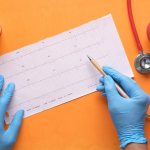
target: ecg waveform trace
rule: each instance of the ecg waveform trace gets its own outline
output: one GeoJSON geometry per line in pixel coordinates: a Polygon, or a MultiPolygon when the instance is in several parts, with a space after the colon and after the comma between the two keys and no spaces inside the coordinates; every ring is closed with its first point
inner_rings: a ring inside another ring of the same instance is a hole
{"type": "Polygon", "coordinates": [[[24,118],[45,110],[56,106],[72,100],[90,93],[95,91],[96,87],[100,84],[99,82],[100,74],[93,66],[89,61],[87,57],[87,54],[91,55],[94,58],[102,65],[106,65],[110,66],[127,75],[132,78],[133,74],[115,26],[111,15],[90,22],[81,26],[68,31],[62,33],[53,37],[48,38],[39,42],[22,48],[10,53],[4,55],[0,57],[0,67],[1,73],[5,78],[4,86],[3,87],[3,91],[10,82],[14,82],[16,86],[13,96],[8,106],[7,110],[9,117],[5,117],[6,124],[9,124],[17,110],[21,109],[25,110],[24,118]]]}

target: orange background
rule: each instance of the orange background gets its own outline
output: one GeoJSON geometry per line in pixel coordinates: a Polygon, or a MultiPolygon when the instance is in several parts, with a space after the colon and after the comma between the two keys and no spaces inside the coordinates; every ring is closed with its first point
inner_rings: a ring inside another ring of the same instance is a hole
{"type": "MultiPolygon", "coordinates": [[[[134,67],[134,59],[139,54],[136,45],[129,22],[127,11],[126,0],[0,0],[0,25],[2,28],[2,34],[0,37],[0,55],[7,53],[36,42],[63,32],[86,23],[92,20],[97,19],[110,13],[112,14],[114,20],[127,55],[131,66],[135,75],[135,79],[146,93],[150,94],[150,74],[142,75],[137,72],[134,67]]],[[[107,106],[107,100],[101,96],[101,93],[95,92],[80,98],[45,111],[27,118],[23,119],[22,126],[16,143],[12,150],[86,150],[119,150],[119,142],[115,128],[111,120],[107,106]]],[[[150,20],[150,0],[132,0],[133,12],[138,33],[145,52],[150,52],[150,44],[146,35],[146,28],[150,20]]],[[[145,133],[148,140],[150,140],[150,119],[146,119],[145,133]]]]}

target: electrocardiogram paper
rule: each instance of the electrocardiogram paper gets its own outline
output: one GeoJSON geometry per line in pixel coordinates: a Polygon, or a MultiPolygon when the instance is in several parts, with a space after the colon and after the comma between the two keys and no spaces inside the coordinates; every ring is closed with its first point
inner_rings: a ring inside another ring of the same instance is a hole
{"type": "Polygon", "coordinates": [[[13,96],[8,106],[7,111],[10,117],[5,118],[6,124],[9,124],[17,110],[21,109],[25,110],[24,118],[45,110],[85,95],[90,93],[96,91],[96,87],[100,84],[98,79],[102,76],[91,63],[87,58],[87,54],[95,59],[99,64],[111,66],[129,77],[133,77],[133,73],[130,66],[126,55],[114,23],[111,15],[95,20],[76,28],[60,34],[53,37],[48,38],[39,42],[22,48],[12,52],[4,55],[0,57],[0,69],[1,73],[5,78],[4,86],[3,87],[3,91],[10,82],[14,82],[16,86],[13,96]]]}

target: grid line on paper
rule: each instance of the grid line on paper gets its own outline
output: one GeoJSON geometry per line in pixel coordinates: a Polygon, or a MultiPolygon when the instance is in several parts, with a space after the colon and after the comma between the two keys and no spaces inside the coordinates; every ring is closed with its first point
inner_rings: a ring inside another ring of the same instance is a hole
{"type": "MultiPolygon", "coordinates": [[[[42,95],[33,99],[28,100],[24,102],[20,103],[17,105],[15,105],[11,107],[9,107],[9,109],[13,108],[24,103],[29,102],[33,100],[37,99],[41,97],[49,94],[57,91],[68,87],[78,83],[82,82],[91,78],[99,75],[100,76],[102,75],[99,73],[83,80],[81,80],[79,81],[66,86],[59,89],[57,89],[55,90],[42,95]]],[[[98,84],[93,84],[96,85],[98,84]]],[[[91,85],[90,87],[92,87],[91,85]]]]}
{"type": "MultiPolygon", "coordinates": [[[[26,70],[13,75],[6,77],[5,79],[18,75],[25,72],[36,68],[47,64],[50,63],[54,62],[59,59],[62,58],[63,58],[72,54],[77,53],[75,52],[77,51],[73,52],[69,54],[64,55],[60,57],[58,57],[58,58],[48,62],[44,62],[43,64],[35,66],[35,67],[27,69],[26,70]]],[[[87,48],[101,43],[102,41],[98,42],[97,42],[93,44],[89,45],[87,47],[77,50],[80,51],[87,48]]],[[[101,58],[102,58],[102,57],[101,56],[101,58]]],[[[99,58],[98,57],[98,59],[99,59],[99,58]]]]}
{"type": "MultiPolygon", "coordinates": [[[[38,108],[42,105],[48,105],[46,104],[51,103],[61,99],[69,96],[73,94],[74,93],[70,93],[68,94],[57,98],[47,101],[40,105],[36,105],[35,107],[31,108],[27,108],[26,112],[27,111],[31,111],[30,110],[38,108]]],[[[9,109],[22,105],[20,104],[22,104],[32,101],[32,100],[28,101],[27,101],[14,106],[9,109]]],[[[89,88],[93,87],[94,85],[94,87],[100,84],[99,82],[97,83],[95,83],[89,86],[89,88]]],[[[56,92],[56,91],[52,91],[52,92],[50,92],[36,98],[34,99],[38,99],[38,98],[49,94],[53,92],[56,92]]],[[[83,82],[83,80],[75,83],[74,84],[81,82],[83,82]]],[[[63,87],[65,88],[71,86],[70,84],[69,86],[63,87]]],[[[64,89],[62,88],[60,89],[56,90],[58,91],[59,90],[64,89]]],[[[13,115],[9,117],[11,117],[11,118],[15,116],[13,115]]],[[[85,78],[84,82],[86,80],[85,78]]],[[[97,76],[96,74],[95,76],[97,76]]],[[[91,76],[90,78],[92,78],[91,76]]],[[[88,77],[87,79],[89,79],[88,77]]]]}
{"type": "Polygon", "coordinates": [[[13,60],[18,59],[30,54],[31,54],[43,49],[57,44],[69,39],[73,39],[72,38],[82,34],[86,35],[85,34],[85,32],[88,32],[97,28],[99,27],[94,27],[96,28],[93,28],[89,30],[83,31],[83,33],[80,33],[71,37],[67,38],[63,40],[50,45],[43,47],[32,52],[26,54],[18,57],[2,63],[0,65],[4,64],[8,62],[15,61],[13,60]]]}
{"type": "MultiPolygon", "coordinates": [[[[45,80],[53,77],[61,74],[65,72],[67,72],[74,69],[78,68],[87,64],[90,64],[92,62],[88,62],[84,64],[81,64],[81,65],[67,70],[59,73],[58,74],[54,74],[54,75],[48,77],[38,81],[31,84],[29,84],[26,86],[24,86],[20,88],[14,90],[15,92],[26,87],[33,85],[37,83],[45,80]]],[[[108,55],[104,56],[103,56],[95,60],[99,60],[98,59],[106,57],[108,55]]]]}

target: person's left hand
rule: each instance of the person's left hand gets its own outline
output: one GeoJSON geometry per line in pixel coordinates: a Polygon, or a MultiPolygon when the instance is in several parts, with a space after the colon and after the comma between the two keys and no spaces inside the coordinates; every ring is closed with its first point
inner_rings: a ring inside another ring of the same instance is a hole
{"type": "MultiPolygon", "coordinates": [[[[0,99],[0,150],[10,150],[11,147],[15,144],[18,134],[22,121],[23,116],[24,112],[24,110],[19,110],[15,115],[12,122],[9,127],[8,130],[5,131],[4,128],[4,120],[7,108],[7,106],[9,102],[9,100],[10,100],[14,90],[15,85],[13,84],[15,83],[10,83],[5,90],[1,98],[0,99]]],[[[1,74],[0,77],[0,92],[2,88],[3,86],[4,78],[1,74]]]]}

